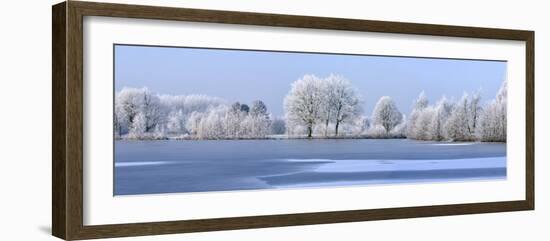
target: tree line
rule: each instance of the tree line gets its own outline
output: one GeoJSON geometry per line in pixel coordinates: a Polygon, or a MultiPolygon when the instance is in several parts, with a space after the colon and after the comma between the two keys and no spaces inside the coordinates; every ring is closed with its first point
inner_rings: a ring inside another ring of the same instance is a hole
{"type": "Polygon", "coordinates": [[[506,80],[502,85],[495,98],[486,104],[481,104],[481,96],[477,92],[470,94],[466,93],[456,102],[443,97],[431,106],[423,91],[413,103],[413,109],[408,117],[400,112],[392,98],[388,96],[381,97],[375,105],[371,116],[364,115],[361,97],[350,81],[339,75],[332,75],[322,78],[312,75],[306,75],[292,83],[283,103],[285,113],[284,117],[274,117],[262,100],[253,101],[250,105],[238,102],[230,103],[220,98],[202,95],[161,95],[153,93],[146,88],[124,88],[116,94],[114,120],[115,137],[123,139],[254,139],[271,138],[276,135],[285,138],[406,138],[419,140],[450,141],[485,141],[506,142],[506,80]]]}
{"type": "Polygon", "coordinates": [[[228,139],[251,138],[264,138],[271,133],[272,123],[276,123],[273,127],[281,121],[277,119],[272,120],[266,106],[261,100],[253,101],[251,106],[237,102],[229,105],[224,99],[202,95],[175,96],[169,95],[158,95],[153,93],[146,88],[124,88],[116,94],[114,121],[115,137],[123,139],[164,139],[168,137],[186,139],[228,139]]]}

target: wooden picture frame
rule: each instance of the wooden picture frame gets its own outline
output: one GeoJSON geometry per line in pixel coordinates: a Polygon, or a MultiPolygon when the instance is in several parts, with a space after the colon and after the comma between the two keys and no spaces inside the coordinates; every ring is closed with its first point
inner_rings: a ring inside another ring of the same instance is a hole
{"type": "Polygon", "coordinates": [[[211,231],[334,223],[469,214],[529,210],[534,210],[534,38],[534,31],[482,28],[394,22],[254,13],[176,8],[73,1],[66,1],[53,6],[52,23],[52,102],[53,106],[52,119],[52,234],[62,239],[71,240],[211,231]],[[410,207],[274,215],[142,223],[87,226],[83,224],[83,70],[83,16],[103,16],[119,18],[133,18],[269,26],[391,33],[524,41],[526,45],[525,53],[526,67],[526,114],[525,198],[521,200],[483,203],[410,207]]]}

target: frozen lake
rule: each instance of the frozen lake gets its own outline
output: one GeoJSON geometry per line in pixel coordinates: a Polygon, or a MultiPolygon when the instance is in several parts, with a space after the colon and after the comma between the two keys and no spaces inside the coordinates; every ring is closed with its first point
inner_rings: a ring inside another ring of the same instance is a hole
{"type": "Polygon", "coordinates": [[[115,195],[244,190],[285,188],[382,184],[503,179],[506,179],[506,145],[501,143],[456,143],[413,141],[404,139],[321,139],[319,140],[226,140],[204,141],[115,141],[115,195]]]}

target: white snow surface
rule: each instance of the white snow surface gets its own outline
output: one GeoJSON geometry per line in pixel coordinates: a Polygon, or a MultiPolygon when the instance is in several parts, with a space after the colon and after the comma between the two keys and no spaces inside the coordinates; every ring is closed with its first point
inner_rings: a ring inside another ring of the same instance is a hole
{"type": "Polygon", "coordinates": [[[115,167],[124,167],[141,166],[148,166],[159,165],[170,164],[170,162],[156,161],[146,161],[142,162],[115,162],[115,167]]]}
{"type": "Polygon", "coordinates": [[[457,169],[499,168],[506,168],[506,156],[500,157],[479,158],[457,159],[429,160],[340,160],[318,159],[287,159],[287,161],[294,162],[327,162],[326,164],[322,164],[313,171],[318,172],[366,172],[389,171],[434,170],[457,169]]]}
{"type": "Polygon", "coordinates": [[[464,146],[477,144],[474,142],[463,142],[461,143],[439,143],[433,144],[431,145],[442,146],[464,146]]]}

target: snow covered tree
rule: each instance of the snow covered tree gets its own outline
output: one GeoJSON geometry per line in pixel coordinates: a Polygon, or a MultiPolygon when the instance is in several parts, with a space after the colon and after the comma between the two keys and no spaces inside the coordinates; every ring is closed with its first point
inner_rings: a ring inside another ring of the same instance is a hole
{"type": "Polygon", "coordinates": [[[125,134],[129,132],[135,120],[135,118],[141,110],[142,100],[142,90],[133,88],[124,88],[117,93],[115,100],[115,120],[118,121],[117,125],[119,128],[120,134],[125,134]]]}
{"type": "Polygon", "coordinates": [[[189,134],[190,138],[207,139],[248,138],[262,138],[271,133],[271,120],[265,103],[259,100],[252,103],[252,107],[236,102],[230,106],[223,99],[202,95],[179,95],[175,96],[154,94],[146,88],[123,88],[116,96],[115,103],[114,124],[115,138],[150,139],[166,138],[166,134],[178,137],[189,134]]]}
{"type": "Polygon", "coordinates": [[[372,126],[367,130],[367,136],[371,137],[372,138],[386,138],[388,137],[388,133],[385,128],[381,125],[377,124],[372,126]]]}
{"type": "Polygon", "coordinates": [[[146,118],[143,112],[139,112],[134,118],[130,128],[130,133],[131,138],[139,139],[143,137],[146,133],[146,129],[147,123],[146,118]]]}
{"type": "Polygon", "coordinates": [[[384,96],[380,98],[375,107],[372,116],[372,124],[375,126],[382,126],[385,130],[387,135],[395,126],[401,123],[402,119],[402,115],[397,108],[393,100],[388,96],[384,96]]]}
{"type": "Polygon", "coordinates": [[[122,136],[123,132],[123,127],[124,123],[122,119],[122,114],[119,105],[118,106],[115,100],[115,111],[113,119],[114,129],[114,136],[115,138],[119,138],[122,136]]]}
{"type": "Polygon", "coordinates": [[[429,102],[426,96],[424,91],[421,91],[421,92],[417,98],[414,103],[414,109],[422,109],[428,107],[429,103],[429,102]]]}
{"type": "Polygon", "coordinates": [[[407,119],[405,115],[402,115],[402,121],[390,131],[389,136],[393,138],[405,138],[406,136],[407,119]]]}
{"type": "Polygon", "coordinates": [[[430,126],[430,132],[432,140],[440,141],[445,139],[445,123],[450,115],[453,108],[453,104],[448,101],[444,95],[437,103],[433,110],[433,114],[430,126]]]}
{"type": "Polygon", "coordinates": [[[445,124],[446,136],[449,139],[455,141],[468,141],[473,139],[472,133],[470,128],[470,121],[469,117],[470,115],[470,111],[469,96],[465,93],[452,110],[451,114],[445,124]]]}
{"type": "Polygon", "coordinates": [[[166,139],[167,135],[165,126],[163,125],[157,125],[155,128],[155,129],[152,134],[151,134],[149,138],[154,139],[166,139]]]}
{"type": "Polygon", "coordinates": [[[245,128],[246,135],[251,138],[263,138],[270,133],[270,129],[271,121],[268,114],[266,105],[260,100],[255,100],[257,101],[253,101],[252,106],[249,111],[249,114],[244,118],[243,125],[245,128]]]}
{"type": "Polygon", "coordinates": [[[246,104],[241,104],[240,109],[240,111],[246,114],[248,114],[250,109],[250,107],[246,104]]]}
{"type": "Polygon", "coordinates": [[[478,134],[481,140],[481,141],[500,142],[506,142],[507,130],[507,81],[504,81],[501,86],[497,94],[495,99],[490,102],[486,105],[481,114],[479,122],[478,134]]]}
{"type": "Polygon", "coordinates": [[[284,103],[286,114],[286,118],[291,125],[300,125],[305,126],[307,133],[307,137],[312,138],[313,129],[314,125],[319,121],[321,113],[322,101],[322,80],[313,75],[306,75],[292,83],[290,91],[285,98],[284,103]]]}
{"type": "Polygon", "coordinates": [[[497,93],[496,98],[495,100],[499,102],[503,103],[507,102],[507,80],[504,80],[499,89],[497,93]]]}
{"type": "Polygon", "coordinates": [[[206,114],[200,121],[199,126],[197,133],[197,137],[200,139],[224,139],[227,135],[225,131],[223,120],[223,116],[227,113],[227,108],[222,106],[210,110],[206,114]]]}
{"type": "Polygon", "coordinates": [[[277,135],[285,134],[286,132],[286,121],[282,118],[277,118],[277,117],[273,119],[271,125],[271,133],[277,135]]]}
{"type": "Polygon", "coordinates": [[[243,123],[244,131],[244,135],[249,138],[265,138],[269,133],[270,135],[270,127],[271,121],[267,118],[265,116],[259,115],[249,115],[244,118],[243,123]]]}
{"type": "Polygon", "coordinates": [[[370,120],[368,117],[364,116],[360,116],[356,118],[355,119],[350,127],[352,128],[351,132],[353,135],[358,136],[366,134],[366,133],[370,126],[370,120]]]}
{"type": "Polygon", "coordinates": [[[413,139],[417,139],[416,134],[418,133],[415,128],[416,128],[416,121],[420,113],[424,108],[428,107],[428,100],[424,92],[425,91],[422,91],[414,102],[413,106],[413,110],[412,110],[407,123],[406,132],[407,138],[413,139]]]}
{"type": "Polygon", "coordinates": [[[171,111],[167,119],[167,124],[166,122],[168,132],[171,133],[179,134],[186,133],[187,131],[185,127],[186,125],[186,120],[182,110],[181,109],[177,111],[171,111]]]}
{"type": "MultiPolygon", "coordinates": [[[[329,129],[329,125],[334,121],[335,117],[335,110],[336,102],[335,104],[336,98],[335,93],[332,88],[333,81],[326,81],[326,79],[320,80],[321,87],[320,102],[321,100],[319,118],[322,125],[323,130],[322,130],[324,137],[328,136],[329,129]]],[[[320,128],[320,126],[316,127],[318,133],[320,128]]]]}
{"type": "Polygon", "coordinates": [[[177,96],[169,95],[160,95],[159,97],[161,104],[167,111],[169,113],[173,111],[177,112],[182,110],[182,114],[187,117],[193,112],[206,112],[209,108],[214,108],[221,105],[226,105],[226,101],[218,97],[214,97],[203,95],[175,95],[177,96]]]}
{"type": "Polygon", "coordinates": [[[477,127],[477,125],[479,121],[479,117],[481,113],[482,109],[480,105],[481,97],[479,93],[480,92],[475,92],[470,96],[469,105],[468,120],[469,118],[469,130],[471,135],[475,135],[477,127]]]}
{"type": "Polygon", "coordinates": [[[419,111],[418,110],[418,115],[415,122],[414,123],[415,138],[413,139],[422,140],[431,140],[432,138],[431,131],[432,133],[432,121],[434,117],[435,111],[433,107],[429,106],[425,108],[424,108],[419,111]]]}
{"type": "Polygon", "coordinates": [[[335,75],[330,75],[326,80],[324,87],[328,89],[329,94],[324,98],[329,98],[329,100],[325,101],[329,107],[334,115],[335,127],[335,131],[334,135],[338,137],[339,126],[344,122],[353,120],[362,113],[362,108],[360,104],[360,99],[355,88],[353,88],[350,82],[346,79],[341,76],[335,75]]]}
{"type": "Polygon", "coordinates": [[[252,102],[252,106],[250,110],[249,114],[253,116],[257,116],[262,117],[267,119],[269,118],[269,114],[268,113],[267,108],[263,101],[259,100],[257,100],[252,102]]]}
{"type": "Polygon", "coordinates": [[[116,95],[115,104],[115,114],[116,128],[120,135],[131,132],[134,138],[141,138],[137,135],[154,132],[157,125],[162,124],[164,115],[163,109],[160,103],[158,96],[152,93],[146,88],[137,89],[133,88],[124,88],[116,95]],[[139,116],[139,120],[135,119],[139,116]]]}
{"type": "Polygon", "coordinates": [[[478,127],[483,110],[479,104],[481,98],[478,92],[475,93],[469,96],[466,92],[460,100],[454,107],[445,125],[446,133],[447,131],[446,137],[451,140],[458,141],[469,141],[476,140],[479,132],[479,127],[478,127]]]}
{"type": "Polygon", "coordinates": [[[162,111],[159,98],[148,90],[147,88],[142,88],[142,96],[143,100],[142,101],[141,112],[143,115],[145,128],[145,132],[151,132],[161,123],[163,115],[162,111]]]}
{"type": "MultiPolygon", "coordinates": [[[[323,127],[324,136],[328,135],[329,125],[334,125],[334,135],[338,135],[340,126],[346,122],[353,122],[356,117],[361,113],[362,109],[360,105],[360,100],[356,90],[352,86],[350,82],[341,76],[335,75],[331,75],[326,78],[322,79],[312,75],[306,75],[293,83],[291,90],[285,99],[285,108],[289,125],[300,125],[306,128],[308,137],[311,137],[314,131],[318,134],[321,130],[321,123],[323,127]]],[[[293,126],[288,126],[292,129],[298,129],[293,126]]]]}
{"type": "Polygon", "coordinates": [[[243,110],[242,105],[238,102],[234,102],[224,116],[224,126],[226,130],[227,137],[230,138],[238,138],[241,136],[242,132],[242,127],[241,129],[242,122],[246,114],[243,110]]]}
{"type": "Polygon", "coordinates": [[[241,110],[241,106],[240,102],[234,102],[231,106],[231,107],[230,111],[236,113],[240,112],[241,110]]]}
{"type": "Polygon", "coordinates": [[[196,111],[195,111],[190,114],[188,119],[187,119],[185,127],[192,135],[197,135],[197,134],[199,130],[200,124],[205,115],[204,113],[196,111]]]}

